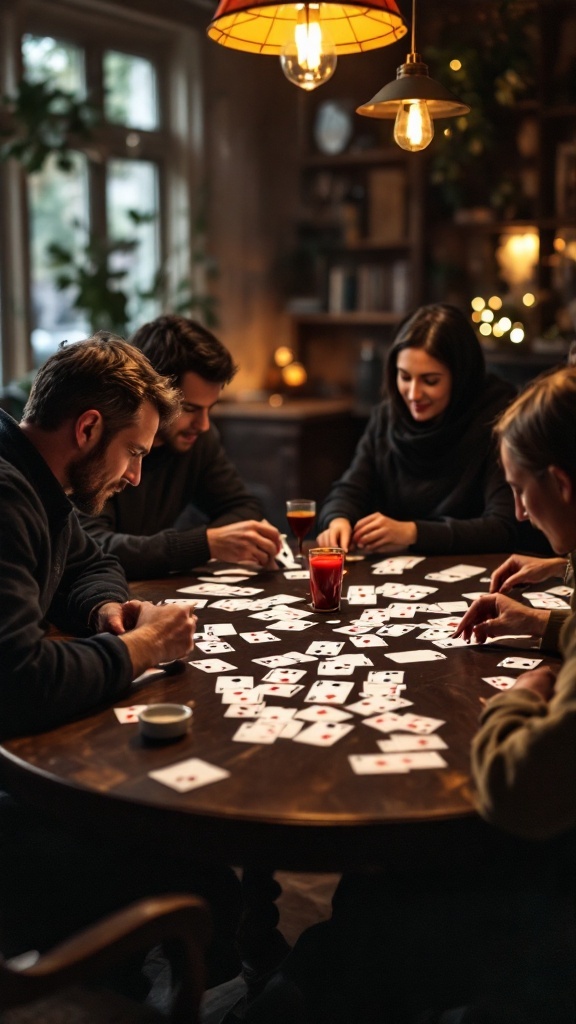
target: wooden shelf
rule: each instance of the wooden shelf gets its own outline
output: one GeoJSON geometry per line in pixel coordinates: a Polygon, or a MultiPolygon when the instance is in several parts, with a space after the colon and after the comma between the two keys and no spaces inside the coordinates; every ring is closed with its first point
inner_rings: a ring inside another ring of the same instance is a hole
{"type": "Polygon", "coordinates": [[[351,311],[336,314],[332,314],[327,312],[311,314],[296,314],[291,316],[294,324],[304,326],[333,326],[337,325],[358,326],[396,326],[404,319],[404,314],[383,311],[379,312],[371,312],[351,311]]]}

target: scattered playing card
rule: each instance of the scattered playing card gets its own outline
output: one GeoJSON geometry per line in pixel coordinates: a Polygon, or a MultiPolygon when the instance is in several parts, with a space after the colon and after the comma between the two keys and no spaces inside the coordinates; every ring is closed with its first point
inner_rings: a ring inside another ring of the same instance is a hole
{"type": "Polygon", "coordinates": [[[306,654],[318,656],[327,656],[338,655],[344,646],[344,641],[340,642],[328,641],[315,641],[310,644],[306,650],[306,654]]]}
{"type": "Polygon", "coordinates": [[[148,706],[146,705],[138,704],[127,707],[120,707],[114,708],[114,711],[118,720],[122,724],[130,724],[138,721],[138,714],[148,706]]]}
{"type": "Polygon", "coordinates": [[[515,669],[528,670],[535,668],[541,663],[543,659],[539,658],[505,657],[498,665],[498,667],[513,668],[515,669]]]}
{"type": "Polygon", "coordinates": [[[285,739],[292,739],[301,731],[304,726],[304,722],[292,718],[285,722],[281,731],[279,734],[278,738],[285,739]]]}
{"type": "Polygon", "coordinates": [[[364,634],[369,632],[374,627],[370,624],[361,625],[359,623],[335,628],[334,632],[340,633],[351,636],[364,634]]]}
{"type": "Polygon", "coordinates": [[[254,664],[262,665],[271,668],[288,666],[294,663],[295,659],[288,655],[272,655],[261,658],[252,659],[254,664]]]}
{"type": "Polygon", "coordinates": [[[369,671],[367,678],[367,682],[371,683],[388,684],[402,684],[404,679],[405,674],[404,670],[380,670],[376,671],[369,671]]]}
{"type": "Polygon", "coordinates": [[[387,646],[386,641],[381,637],[374,634],[367,634],[362,636],[351,636],[350,639],[353,645],[360,648],[362,647],[371,648],[387,646]]]}
{"type": "Polygon", "coordinates": [[[234,690],[251,689],[254,685],[254,676],[227,676],[223,675],[217,677],[215,685],[215,692],[220,694],[228,690],[234,690]]]}
{"type": "Polygon", "coordinates": [[[333,664],[331,661],[323,661],[318,663],[318,675],[337,675],[348,676],[352,675],[356,667],[352,662],[346,663],[333,664]]]}
{"type": "Polygon", "coordinates": [[[166,604],[177,604],[187,606],[191,608],[202,609],[206,606],[208,602],[207,599],[202,599],[170,598],[166,598],[164,602],[166,604]]]}
{"type": "Polygon", "coordinates": [[[352,718],[351,714],[337,707],[318,705],[296,711],[295,717],[307,721],[343,721],[352,718]]]}
{"type": "Polygon", "coordinates": [[[179,792],[186,792],[230,777],[230,772],[226,770],[208,763],[198,758],[191,758],[170,766],[149,772],[149,777],[179,792]]]}
{"type": "Polygon", "coordinates": [[[238,635],[248,643],[255,644],[279,641],[278,637],[266,630],[260,630],[262,631],[247,632],[243,632],[238,635]]]}
{"type": "Polygon", "coordinates": [[[391,711],[385,711],[372,717],[364,718],[363,724],[382,732],[389,733],[398,728],[398,724],[401,720],[401,716],[391,711]]]}
{"type": "Polygon", "coordinates": [[[405,774],[409,772],[409,767],[401,761],[401,755],[369,754],[355,754],[349,756],[349,762],[354,772],[359,775],[370,774],[377,774],[400,773],[405,774]]]}
{"type": "Polygon", "coordinates": [[[232,738],[235,742],[242,742],[264,744],[269,744],[274,743],[282,731],[285,721],[263,721],[260,717],[257,720],[244,722],[238,729],[232,738]]]}
{"type": "Polygon", "coordinates": [[[258,716],[260,721],[270,721],[281,722],[283,723],[293,718],[296,710],[295,708],[285,707],[277,705],[265,705],[264,709],[260,715],[258,716]]]}
{"type": "Polygon", "coordinates": [[[399,733],[392,733],[388,739],[376,741],[378,746],[383,752],[441,749],[446,749],[447,745],[441,737],[435,734],[429,735],[415,735],[399,733]]]}
{"type": "Polygon", "coordinates": [[[396,698],[389,698],[385,696],[377,695],[372,695],[346,706],[346,710],[366,717],[376,715],[387,710],[393,710],[393,704],[396,698]]]}
{"type": "Polygon", "coordinates": [[[234,635],[238,632],[232,623],[207,623],[203,625],[203,630],[206,634],[210,633],[216,636],[234,635]]]}
{"type": "Polygon", "coordinates": [[[446,723],[442,720],[430,717],[408,713],[398,717],[396,728],[420,734],[427,734],[433,732],[442,725],[446,723]]]}
{"type": "Polygon", "coordinates": [[[286,571],[284,574],[284,578],[291,580],[302,580],[309,579],[309,574],[308,570],[302,570],[297,570],[286,571]]]}
{"type": "Polygon", "coordinates": [[[303,631],[318,624],[314,621],[304,620],[300,619],[296,620],[290,619],[282,619],[274,621],[273,628],[280,631],[292,631],[294,632],[303,631]]]}
{"type": "Polygon", "coordinates": [[[386,636],[399,637],[419,627],[415,624],[399,623],[388,623],[377,629],[377,635],[386,636]]]}
{"type": "Polygon", "coordinates": [[[259,718],[265,712],[266,708],[265,702],[257,704],[233,704],[227,705],[224,715],[225,718],[239,718],[252,719],[259,718]]]}
{"type": "Polygon", "coordinates": [[[234,648],[227,641],[211,640],[195,641],[195,647],[199,649],[204,653],[216,654],[233,652],[234,648]]]}
{"type": "Polygon", "coordinates": [[[269,671],[263,678],[264,682],[291,684],[298,683],[299,680],[306,675],[306,670],[290,668],[276,668],[269,671]]]}
{"type": "Polygon", "coordinates": [[[327,704],[341,704],[347,699],[353,687],[353,683],[349,682],[332,680],[319,680],[312,685],[305,698],[305,702],[311,702],[327,704]]]}
{"type": "Polygon", "coordinates": [[[515,677],[501,676],[493,676],[489,677],[482,677],[485,682],[494,687],[501,690],[505,690],[511,688],[515,681],[515,677]]]}
{"type": "Polygon", "coordinates": [[[290,683],[269,683],[261,683],[256,689],[262,696],[274,696],[279,698],[288,699],[295,695],[303,689],[302,685],[290,683]]]}
{"type": "Polygon", "coordinates": [[[258,687],[250,689],[224,690],[221,694],[221,698],[222,704],[228,704],[249,705],[263,702],[263,697],[258,687]]]}
{"type": "Polygon", "coordinates": [[[208,673],[217,672],[222,673],[228,671],[233,671],[237,669],[237,666],[217,658],[205,659],[189,661],[189,663],[192,667],[208,673]]]}
{"type": "Polygon", "coordinates": [[[300,742],[313,745],[322,746],[331,746],[346,735],[353,729],[353,725],[335,722],[315,722],[312,725],[298,733],[294,738],[295,742],[300,742]]]}
{"type": "Polygon", "coordinates": [[[447,657],[439,651],[425,650],[412,650],[393,653],[386,653],[384,656],[398,663],[405,663],[431,661],[443,659],[447,657]]]}

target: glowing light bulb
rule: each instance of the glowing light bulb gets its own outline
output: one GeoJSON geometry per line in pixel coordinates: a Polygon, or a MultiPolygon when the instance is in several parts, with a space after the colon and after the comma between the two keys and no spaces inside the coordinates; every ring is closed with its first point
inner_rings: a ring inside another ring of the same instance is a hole
{"type": "Polygon", "coordinates": [[[432,140],[434,133],[433,125],[426,101],[422,100],[411,100],[401,104],[396,117],[394,129],[394,139],[401,148],[413,152],[422,150],[428,146],[432,140]]]}
{"type": "Polygon", "coordinates": [[[298,17],[293,39],[283,47],[280,59],[282,69],[289,81],[307,91],[311,91],[328,80],[335,71],[337,60],[336,52],[321,23],[319,4],[302,4],[298,11],[298,17]]]}

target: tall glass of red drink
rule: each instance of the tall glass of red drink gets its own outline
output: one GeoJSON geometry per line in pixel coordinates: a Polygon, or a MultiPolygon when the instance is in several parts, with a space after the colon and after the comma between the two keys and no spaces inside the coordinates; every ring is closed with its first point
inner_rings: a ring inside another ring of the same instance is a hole
{"type": "Polygon", "coordinates": [[[308,499],[291,499],[286,502],[286,516],[292,531],[298,542],[298,555],[302,557],[302,547],[304,538],[315,524],[316,518],[316,501],[308,499]]]}
{"type": "Polygon", "coordinates": [[[344,549],[337,547],[322,547],[310,549],[309,554],[310,583],[312,603],[315,610],[330,612],[339,610],[340,604],[345,557],[344,549]]]}

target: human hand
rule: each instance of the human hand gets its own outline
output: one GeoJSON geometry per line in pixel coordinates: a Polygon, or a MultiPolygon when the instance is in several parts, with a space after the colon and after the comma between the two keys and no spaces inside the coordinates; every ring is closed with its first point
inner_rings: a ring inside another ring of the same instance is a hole
{"type": "Polygon", "coordinates": [[[358,520],[355,526],[352,537],[352,541],[358,548],[366,551],[391,550],[397,550],[408,547],[417,541],[417,530],[415,522],[398,521],[377,512],[358,520]]]}
{"type": "Polygon", "coordinates": [[[500,594],[482,596],[474,601],[461,620],[453,635],[455,638],[460,636],[468,641],[474,636],[479,643],[484,643],[488,637],[519,634],[528,634],[542,637],[549,617],[549,612],[531,608],[500,594]]]}
{"type": "Polygon", "coordinates": [[[252,562],[265,567],[273,564],[275,556],[281,548],[281,537],[278,529],[266,521],[250,520],[207,529],[207,538],[211,557],[228,562],[252,562]]]}
{"type": "Polygon", "coordinates": [[[137,600],[131,600],[121,604],[117,602],[109,602],[101,605],[95,612],[93,625],[96,633],[108,632],[117,635],[121,635],[127,631],[133,629],[138,618],[141,602],[137,600]]]}
{"type": "Polygon", "coordinates": [[[128,602],[134,605],[139,605],[137,617],[134,627],[121,635],[120,639],[126,644],[131,658],[135,676],[140,675],[145,670],[162,662],[169,662],[186,657],[194,647],[193,638],[197,621],[191,607],[174,604],[158,606],[148,602],[128,602]]]}
{"type": "Polygon", "coordinates": [[[331,520],[327,529],[318,535],[317,540],[318,547],[340,547],[346,552],[349,550],[352,533],[352,527],[350,521],[342,517],[331,520]]]}
{"type": "Polygon", "coordinates": [[[549,702],[554,692],[556,677],[556,673],[550,666],[542,666],[520,674],[515,681],[511,689],[527,689],[539,695],[544,700],[549,702]]]}
{"type": "Polygon", "coordinates": [[[491,574],[490,593],[506,593],[517,586],[543,581],[557,575],[562,576],[566,567],[566,558],[538,558],[533,556],[513,554],[491,574]]]}

